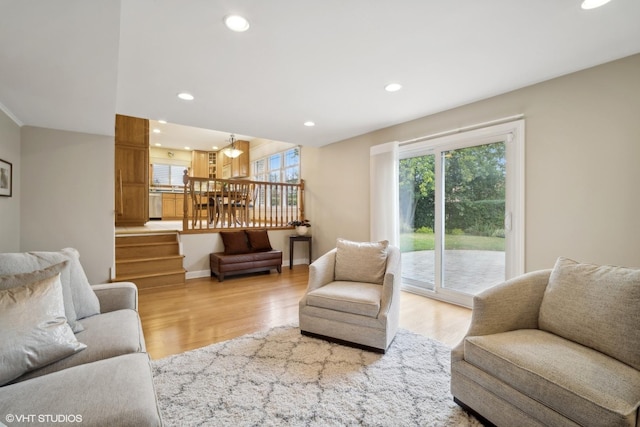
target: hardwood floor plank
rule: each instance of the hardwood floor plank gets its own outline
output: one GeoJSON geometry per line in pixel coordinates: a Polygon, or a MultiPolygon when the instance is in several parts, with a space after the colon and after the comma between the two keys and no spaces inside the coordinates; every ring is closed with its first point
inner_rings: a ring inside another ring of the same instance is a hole
{"type": "MultiPolygon", "coordinates": [[[[256,274],[228,277],[222,284],[215,278],[188,279],[186,284],[154,288],[140,289],[139,294],[139,309],[148,352],[153,359],[157,359],[277,326],[298,322],[298,302],[306,290],[308,277],[308,265],[297,265],[292,269],[283,269],[282,273],[256,274]]],[[[400,327],[431,337],[453,347],[464,335],[470,322],[471,310],[402,291],[400,327]]]]}

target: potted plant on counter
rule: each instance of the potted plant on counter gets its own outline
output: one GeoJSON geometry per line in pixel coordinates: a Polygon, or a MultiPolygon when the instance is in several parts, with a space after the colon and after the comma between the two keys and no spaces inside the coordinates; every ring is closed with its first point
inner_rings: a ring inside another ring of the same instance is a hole
{"type": "Polygon", "coordinates": [[[297,220],[291,221],[287,224],[293,226],[294,226],[298,235],[306,235],[308,231],[308,228],[312,226],[311,225],[309,221],[305,219],[306,220],[297,220]]]}

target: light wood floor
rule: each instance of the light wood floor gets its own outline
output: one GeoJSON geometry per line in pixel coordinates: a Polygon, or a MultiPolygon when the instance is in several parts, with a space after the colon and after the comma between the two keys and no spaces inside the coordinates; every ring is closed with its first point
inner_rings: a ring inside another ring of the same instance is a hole
{"type": "MultiPolygon", "coordinates": [[[[308,265],[296,265],[293,269],[283,268],[282,273],[258,274],[228,277],[222,284],[215,279],[205,278],[188,280],[186,285],[139,290],[139,310],[144,331],[147,349],[153,359],[157,359],[277,326],[298,322],[298,303],[307,287],[308,265]]],[[[458,343],[466,331],[470,321],[471,310],[402,291],[400,327],[404,328],[440,341],[451,347],[458,343]]]]}

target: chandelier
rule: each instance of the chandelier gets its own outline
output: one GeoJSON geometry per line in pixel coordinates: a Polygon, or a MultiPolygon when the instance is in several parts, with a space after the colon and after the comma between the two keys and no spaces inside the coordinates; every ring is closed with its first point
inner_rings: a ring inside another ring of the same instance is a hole
{"type": "Polygon", "coordinates": [[[236,140],[234,134],[232,134],[231,133],[229,141],[231,145],[221,150],[223,154],[230,158],[236,158],[241,155],[243,151],[236,148],[235,149],[235,144],[236,140]]]}

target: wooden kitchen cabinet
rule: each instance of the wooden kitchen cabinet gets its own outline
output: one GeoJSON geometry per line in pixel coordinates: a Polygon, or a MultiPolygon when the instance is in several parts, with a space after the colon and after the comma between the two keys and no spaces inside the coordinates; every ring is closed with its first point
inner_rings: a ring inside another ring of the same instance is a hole
{"type": "Polygon", "coordinates": [[[149,121],[145,119],[120,115],[116,115],[115,132],[115,207],[116,211],[115,220],[115,226],[137,226],[144,225],[149,219],[149,206],[148,202],[149,186],[149,121]]]}
{"type": "Polygon", "coordinates": [[[191,174],[192,177],[205,178],[209,178],[209,153],[205,151],[194,150],[192,151],[191,174]]]}
{"type": "Polygon", "coordinates": [[[208,152],[208,175],[209,179],[213,179],[217,178],[217,161],[218,153],[216,152],[208,152]]]}
{"type": "MultiPolygon", "coordinates": [[[[184,193],[162,193],[162,220],[182,220],[184,215],[184,193]]],[[[191,216],[192,210],[192,204],[188,203],[188,215],[191,216]]]]}
{"type": "Polygon", "coordinates": [[[243,152],[241,155],[233,159],[228,157],[222,151],[218,151],[218,155],[222,161],[218,161],[218,165],[222,164],[222,178],[226,179],[233,178],[244,178],[250,176],[250,145],[249,141],[239,140],[235,142],[235,147],[243,152]]]}

